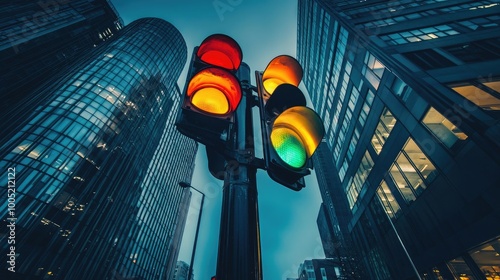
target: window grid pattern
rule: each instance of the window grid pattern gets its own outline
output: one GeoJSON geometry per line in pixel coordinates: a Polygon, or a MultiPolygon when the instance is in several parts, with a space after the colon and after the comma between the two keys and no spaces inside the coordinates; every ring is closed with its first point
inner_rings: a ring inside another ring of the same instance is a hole
{"type": "Polygon", "coordinates": [[[367,22],[360,25],[365,28],[381,27],[386,26],[421,18],[449,13],[453,13],[461,11],[473,10],[480,9],[490,8],[500,5],[494,1],[477,1],[473,3],[467,3],[459,5],[446,7],[414,13],[401,15],[392,16],[388,18],[367,22]]]}
{"type": "Polygon", "coordinates": [[[379,37],[386,42],[391,45],[396,45],[417,42],[450,36],[459,34],[463,33],[463,32],[447,24],[442,25],[429,27],[411,30],[403,32],[394,33],[381,36],[379,37]]]}
{"type": "MultiPolygon", "coordinates": [[[[339,38],[338,38],[336,46],[332,46],[329,52],[333,52],[335,49],[335,57],[333,62],[332,77],[328,72],[328,84],[327,105],[328,105],[325,109],[325,116],[322,116],[325,121],[329,122],[329,130],[327,130],[327,139],[329,147],[332,148],[334,144],[334,142],[337,132],[338,119],[342,105],[343,99],[339,103],[337,100],[337,105],[336,109],[333,105],[337,94],[339,98],[343,98],[341,92],[337,92],[337,88],[338,82],[342,72],[342,66],[347,43],[348,35],[347,31],[343,28],[340,28],[339,38]],[[329,114],[326,117],[326,112],[329,114]]],[[[336,21],[335,21],[334,27],[336,31],[338,25],[336,21]]],[[[342,86],[340,89],[342,90],[342,86]]]]}
{"type": "Polygon", "coordinates": [[[360,18],[375,14],[376,15],[381,14],[385,15],[402,13],[405,9],[418,7],[422,5],[427,5],[447,1],[445,0],[420,0],[415,1],[407,0],[402,0],[397,2],[397,4],[389,3],[388,5],[387,3],[376,5],[371,5],[358,8],[345,10],[344,13],[352,18],[360,18]]]}
{"type": "MultiPolygon", "coordinates": [[[[335,113],[333,119],[333,124],[338,124],[340,120],[340,114],[344,105],[343,103],[349,101],[349,99],[346,99],[347,91],[350,79],[350,72],[352,68],[351,64],[347,61],[344,70],[344,74],[340,90],[336,108],[335,109],[335,113]]],[[[342,123],[341,127],[338,129],[336,143],[334,151],[334,159],[338,167],[342,161],[340,154],[342,146],[343,141],[345,140],[347,129],[352,117],[352,111],[346,109],[341,123],[342,123]]]]}

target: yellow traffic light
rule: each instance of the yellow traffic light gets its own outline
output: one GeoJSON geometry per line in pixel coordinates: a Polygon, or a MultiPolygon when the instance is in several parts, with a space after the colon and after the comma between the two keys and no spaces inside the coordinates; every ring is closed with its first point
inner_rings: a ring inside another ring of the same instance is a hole
{"type": "Polygon", "coordinates": [[[225,115],[234,111],[237,107],[241,99],[242,95],[240,84],[234,75],[229,72],[222,69],[212,67],[210,68],[206,68],[195,74],[189,82],[186,93],[191,102],[191,104],[202,112],[215,115],[225,115]]]}
{"type": "Polygon", "coordinates": [[[284,84],[290,84],[296,86],[298,86],[302,78],[303,71],[301,66],[296,59],[290,56],[286,55],[281,55],[274,58],[268,65],[263,73],[262,80],[263,86],[269,95],[272,95],[274,91],[279,85],[284,84]]]}

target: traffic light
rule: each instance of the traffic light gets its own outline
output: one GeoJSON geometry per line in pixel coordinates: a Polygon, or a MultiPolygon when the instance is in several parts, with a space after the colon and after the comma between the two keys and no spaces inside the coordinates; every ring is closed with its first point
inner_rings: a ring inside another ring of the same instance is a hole
{"type": "Polygon", "coordinates": [[[238,106],[242,97],[242,91],[240,83],[235,74],[242,62],[242,52],[240,47],[231,37],[221,34],[215,34],[206,38],[200,45],[194,49],[181,102],[181,108],[176,125],[178,130],[185,135],[203,144],[215,147],[223,147],[234,124],[234,112],[238,106]]]}
{"type": "Polygon", "coordinates": [[[268,173],[273,180],[287,187],[297,191],[304,187],[302,178],[310,173],[312,166],[311,157],[323,138],[325,132],[322,120],[316,112],[306,106],[306,99],[298,87],[303,73],[302,68],[296,59],[290,56],[283,55],[275,58],[270,62],[263,73],[256,71],[256,78],[259,97],[262,127],[262,134],[264,146],[264,156],[268,173]]]}

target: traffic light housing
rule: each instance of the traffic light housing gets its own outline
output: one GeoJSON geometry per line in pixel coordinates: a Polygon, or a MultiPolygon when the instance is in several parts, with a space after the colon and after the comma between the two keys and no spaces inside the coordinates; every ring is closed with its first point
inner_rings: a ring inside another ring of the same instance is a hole
{"type": "Polygon", "coordinates": [[[275,58],[269,63],[264,72],[256,72],[256,80],[259,97],[265,160],[266,168],[270,177],[277,182],[291,189],[298,191],[304,187],[303,177],[309,174],[312,167],[311,157],[323,138],[325,132],[322,120],[316,112],[306,106],[306,100],[303,94],[297,86],[302,78],[302,67],[293,57],[284,55],[275,58]]]}
{"type": "Polygon", "coordinates": [[[235,74],[242,62],[242,52],[240,46],[231,37],[221,34],[215,34],[206,38],[200,45],[194,49],[181,102],[181,109],[176,122],[177,129],[183,134],[203,144],[218,148],[223,148],[234,125],[234,113],[240,102],[243,94],[240,83],[235,74]]]}

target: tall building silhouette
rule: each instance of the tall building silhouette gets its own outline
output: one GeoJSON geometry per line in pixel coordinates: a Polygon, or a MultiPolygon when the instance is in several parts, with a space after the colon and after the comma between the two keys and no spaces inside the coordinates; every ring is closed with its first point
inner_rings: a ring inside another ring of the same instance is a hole
{"type": "Polygon", "coordinates": [[[499,276],[500,232],[498,203],[500,179],[500,121],[500,52],[499,45],[500,5],[494,1],[348,1],[298,0],[298,59],[304,68],[304,81],[314,105],[324,121],[328,150],[317,156],[316,163],[329,154],[333,163],[319,174],[319,182],[325,207],[334,229],[340,229],[329,234],[338,238],[340,234],[351,240],[368,275],[365,279],[417,279],[417,274],[423,279],[493,279],[499,276]]]}
{"type": "Polygon", "coordinates": [[[337,260],[329,259],[314,259],[310,260],[305,260],[299,267],[298,272],[298,276],[297,280],[320,280],[327,279],[332,280],[343,279],[341,271],[339,264],[337,260]]]}
{"type": "Polygon", "coordinates": [[[177,261],[177,262],[174,275],[172,279],[173,280],[181,280],[194,279],[193,275],[190,276],[192,277],[188,277],[189,271],[189,265],[186,263],[182,261],[177,261]]]}
{"type": "MultiPolygon", "coordinates": [[[[93,50],[66,71],[59,80],[38,89],[35,94],[49,96],[36,104],[29,118],[17,120],[16,129],[0,147],[0,167],[15,172],[15,210],[4,200],[0,205],[2,221],[0,241],[2,252],[8,252],[9,223],[15,218],[15,275],[25,279],[170,279],[174,271],[190,198],[189,191],[178,187],[178,181],[191,181],[197,144],[176,132],[174,125],[180,94],[176,81],[186,61],[187,53],[185,42],[178,30],[168,22],[153,18],[145,18],[132,22],[112,38],[93,50]]],[[[0,186],[0,193],[6,198],[10,184],[3,175],[0,186]]],[[[6,254],[1,255],[3,273],[10,267],[6,254]]]]}

